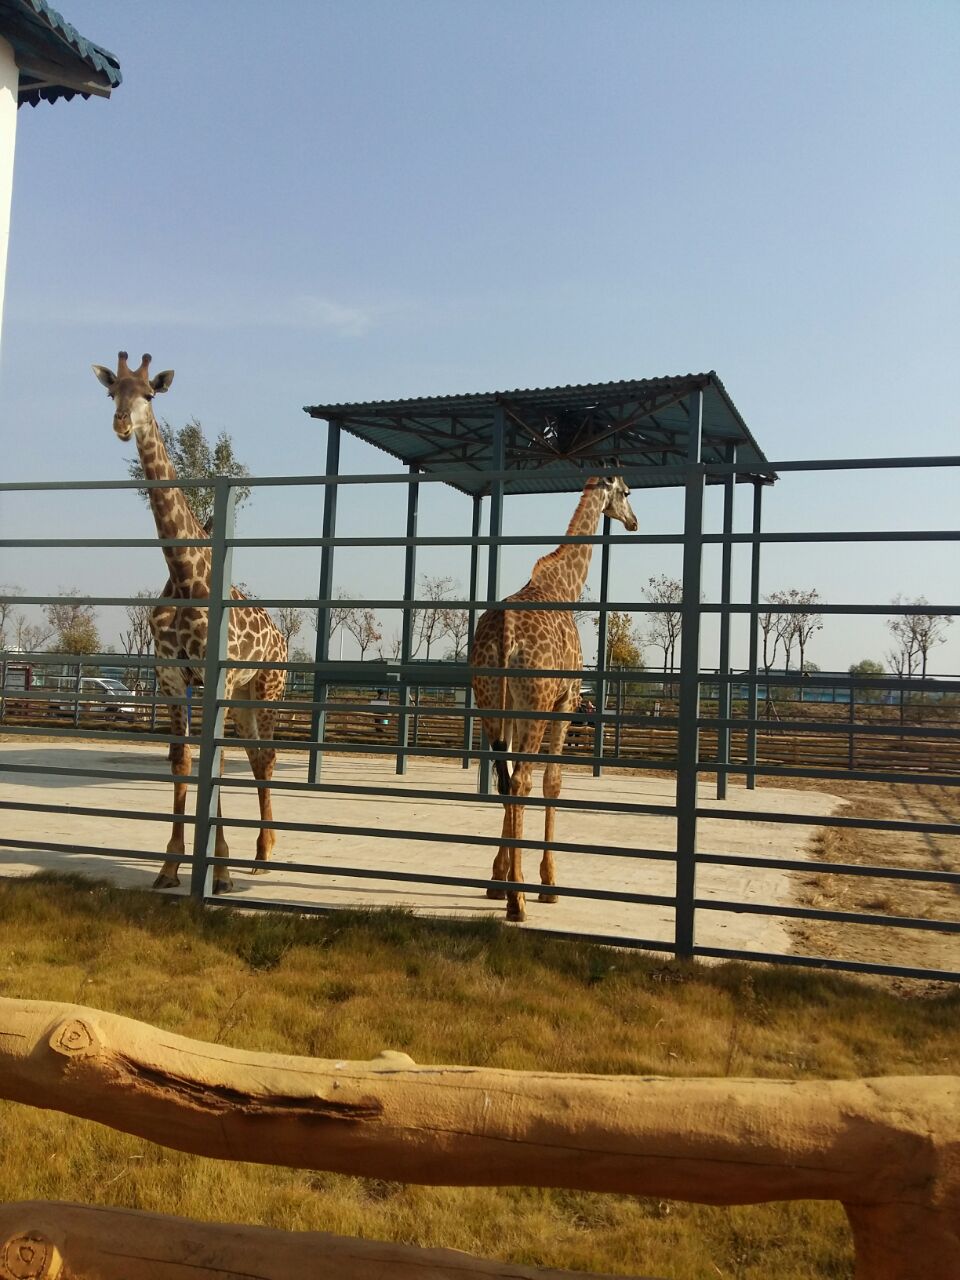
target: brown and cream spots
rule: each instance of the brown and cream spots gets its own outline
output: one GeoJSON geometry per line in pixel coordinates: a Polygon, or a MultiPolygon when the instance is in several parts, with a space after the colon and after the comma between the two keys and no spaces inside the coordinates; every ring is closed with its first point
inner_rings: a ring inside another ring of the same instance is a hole
{"type": "MultiPolygon", "coordinates": [[[[482,719],[485,736],[494,751],[537,755],[546,733],[550,756],[561,756],[571,716],[579,702],[580,676],[527,674],[523,671],[578,671],[582,666],[581,645],[573,613],[565,610],[509,609],[510,601],[577,602],[583,591],[592,554],[592,544],[562,544],[536,562],[530,581],[498,607],[485,612],[478,623],[470,659],[475,672],[472,683],[477,707],[485,712],[482,719]],[[482,668],[517,668],[518,675],[483,674],[482,668]],[[556,719],[516,716],[514,712],[555,713],[556,719]]],[[[638,524],[629,502],[629,490],[620,477],[589,479],[566,532],[571,536],[594,534],[604,513],[624,524],[627,531],[635,531],[638,524]]],[[[500,846],[493,865],[491,879],[516,883],[522,882],[522,851],[514,842],[523,838],[523,804],[507,803],[505,809],[500,846]]],[[[532,789],[533,761],[516,760],[511,771],[506,759],[495,760],[499,793],[526,798],[532,789]]],[[[545,806],[545,849],[540,862],[541,902],[555,903],[558,897],[548,889],[556,883],[553,855],[550,846],[555,837],[555,807],[545,806]]],[[[525,920],[525,895],[517,890],[489,889],[488,896],[507,899],[507,919],[525,920]]],[[[561,764],[557,760],[544,766],[543,792],[546,799],[558,799],[562,784],[561,764]]]]}
{"type": "MultiPolygon", "coordinates": [[[[140,366],[131,372],[126,352],[119,352],[117,372],[94,364],[96,378],[106,387],[114,405],[113,429],[122,441],[134,436],[146,479],[174,481],[177,477],[162,441],[150,401],[168,390],[175,374],[170,370],[149,378],[150,355],[143,355],[140,366]]],[[[152,611],[151,624],[157,659],[196,660],[196,668],[157,666],[158,689],[166,697],[184,699],[190,673],[195,683],[201,683],[208,631],[206,608],[163,604],[152,611]]],[[[252,605],[230,610],[227,653],[231,661],[284,662],[287,657],[286,641],[264,610],[252,605]]],[[[160,596],[174,600],[200,599],[209,596],[211,561],[209,548],[162,547],[169,576],[160,596]]],[[[168,857],[153,885],[159,889],[178,886],[178,864],[185,851],[183,818],[188,788],[180,779],[190,774],[191,752],[189,744],[174,744],[170,753],[174,780],[174,824],[166,852],[168,857]]],[[[203,538],[209,535],[195,517],[181,488],[150,488],[149,498],[159,538],[203,538]]],[[[282,698],[287,673],[277,668],[228,668],[225,697],[276,703],[282,698]]],[[[274,734],[276,711],[271,707],[263,709],[230,709],[239,737],[270,743],[274,734]]],[[[257,839],[257,860],[267,861],[274,843],[270,786],[257,787],[262,824],[257,839]]],[[[270,745],[246,749],[255,778],[268,784],[272,777],[276,752],[270,745]]],[[[170,706],[171,733],[175,736],[187,735],[185,706],[170,706]]],[[[214,892],[227,892],[233,887],[228,867],[217,865],[214,872],[214,892]]],[[[221,828],[217,828],[216,855],[225,857],[229,850],[221,828]]],[[[233,586],[232,599],[246,598],[233,586]]]]}

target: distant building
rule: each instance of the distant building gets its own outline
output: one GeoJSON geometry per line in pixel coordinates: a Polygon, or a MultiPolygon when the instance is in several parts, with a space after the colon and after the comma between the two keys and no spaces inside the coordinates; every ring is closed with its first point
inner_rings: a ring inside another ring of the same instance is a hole
{"type": "Polygon", "coordinates": [[[17,115],[18,106],[94,95],[108,97],[121,81],[119,64],[115,56],[84,38],[44,0],[0,0],[0,319],[2,315],[12,194],[17,115]]]}

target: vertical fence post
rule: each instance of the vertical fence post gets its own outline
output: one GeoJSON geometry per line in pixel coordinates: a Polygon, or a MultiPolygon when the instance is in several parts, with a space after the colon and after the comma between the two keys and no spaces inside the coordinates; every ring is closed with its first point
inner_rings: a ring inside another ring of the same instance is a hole
{"type": "Polygon", "coordinates": [[[758,716],[759,702],[757,679],[758,675],[758,649],[759,621],[758,616],[761,544],[759,540],[762,524],[762,483],[754,480],[751,558],[749,654],[748,661],[748,718],[746,761],[747,766],[746,787],[751,790],[756,788],[757,742],[757,732],[756,721],[758,716]]]}
{"type": "MultiPolygon", "coordinates": [[[[502,524],[504,485],[502,478],[490,482],[490,499],[489,530],[491,541],[488,550],[487,585],[486,596],[488,607],[497,603],[499,599],[499,577],[500,539],[502,535],[502,524]]],[[[505,471],[505,415],[502,407],[498,404],[494,411],[491,469],[496,472],[505,471]]],[[[489,793],[491,789],[492,764],[489,758],[480,760],[478,788],[481,793],[489,793]]]]}
{"type": "Polygon", "coordinates": [[[232,551],[226,541],[234,536],[235,489],[228,479],[217,476],[214,480],[214,508],[211,535],[211,568],[207,606],[207,635],[203,675],[202,718],[197,774],[196,811],[190,893],[199,900],[209,894],[213,868],[209,861],[215,851],[217,828],[214,820],[218,816],[222,749],[216,740],[223,737],[226,711],[220,702],[225,696],[231,610],[223,605],[224,597],[230,591],[232,551]]]}
{"type": "MultiPolygon", "coordinates": [[[[313,704],[327,702],[329,693],[326,674],[317,669],[321,664],[325,667],[329,660],[330,634],[330,610],[328,606],[318,608],[312,692],[313,704]]],[[[325,736],[326,713],[315,704],[311,709],[310,749],[308,763],[308,783],[318,782],[322,762],[319,747],[325,736]]],[[[341,430],[339,420],[330,419],[327,428],[326,476],[339,476],[341,430]]],[[[322,535],[326,539],[335,537],[338,484],[325,484],[323,498],[322,535]]],[[[334,547],[325,544],[321,550],[318,598],[323,600],[332,598],[333,582],[334,547]]]]}
{"type": "MultiPolygon", "coordinates": [[[[463,733],[464,756],[462,762],[462,767],[467,770],[470,765],[470,751],[473,745],[475,719],[469,714],[474,705],[472,686],[468,669],[467,683],[464,694],[464,705],[465,713],[463,733]]],[[[470,549],[469,601],[476,601],[479,588],[479,547],[474,541],[470,549]]],[[[482,495],[473,495],[472,535],[474,539],[479,537],[482,511],[482,495]]],[[[476,624],[476,610],[471,607],[468,611],[467,636],[467,654],[468,664],[472,653],[476,624]]]]}
{"type": "Polygon", "coordinates": [[[691,957],[694,945],[694,908],[696,873],[697,790],[699,754],[699,679],[704,472],[701,460],[701,444],[703,393],[700,389],[689,398],[689,436],[685,488],[681,621],[681,652],[679,702],[678,765],[676,796],[677,820],[677,847],[675,935],[677,957],[691,957]]]}
{"type": "Polygon", "coordinates": [[[852,771],[855,767],[855,737],[856,715],[856,686],[855,679],[851,677],[849,689],[850,696],[849,701],[849,730],[848,753],[848,768],[852,771]]]}
{"type": "MultiPolygon", "coordinates": [[[[723,540],[721,548],[721,601],[719,645],[718,696],[718,719],[730,721],[732,712],[732,688],[730,678],[730,638],[731,616],[729,607],[731,599],[732,540],[736,475],[732,473],[723,479],[723,540]]],[[[731,728],[726,725],[718,727],[717,742],[717,765],[716,795],[718,800],[726,799],[730,757],[731,751],[731,728]]],[[[732,445],[725,450],[725,461],[736,463],[736,446],[732,445]]]]}
{"type": "MultiPolygon", "coordinates": [[[[604,749],[604,735],[605,725],[602,717],[605,710],[606,696],[606,685],[605,670],[608,664],[607,642],[608,638],[608,612],[604,609],[600,610],[598,624],[597,676],[596,687],[596,705],[598,716],[594,725],[594,736],[593,753],[595,758],[593,766],[593,777],[602,777],[602,760],[604,749]]],[[[609,538],[611,525],[611,518],[604,514],[602,522],[602,531],[604,538],[601,551],[600,603],[606,605],[609,592],[610,548],[609,538]]]]}
{"type": "MultiPolygon", "coordinates": [[[[414,614],[408,603],[416,598],[416,546],[410,541],[405,549],[404,592],[404,608],[401,623],[401,668],[404,673],[411,660],[414,614]]],[[[410,741],[410,716],[405,710],[401,709],[398,716],[398,750],[395,769],[397,775],[405,775],[407,767],[406,749],[410,741]]],[[[406,537],[411,540],[417,536],[418,516],[419,484],[411,481],[408,487],[406,531],[406,537]]],[[[408,704],[411,688],[402,675],[399,687],[399,701],[402,708],[408,704]]],[[[419,469],[412,463],[408,468],[411,475],[417,474],[419,469]]]]}

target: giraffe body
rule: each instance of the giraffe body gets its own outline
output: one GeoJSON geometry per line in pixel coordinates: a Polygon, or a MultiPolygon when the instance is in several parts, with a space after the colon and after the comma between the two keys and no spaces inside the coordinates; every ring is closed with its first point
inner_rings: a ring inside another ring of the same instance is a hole
{"type": "MultiPolygon", "coordinates": [[[[114,401],[114,430],[121,440],[135,439],[146,479],[171,480],[178,478],[164,446],[150,402],[156,394],[167,391],[174,376],[170,370],[148,379],[149,356],[144,356],[138,371],[129,370],[126,353],[120,352],[117,373],[96,364],[93,370],[114,401]]],[[[157,684],[164,697],[184,699],[188,683],[202,684],[208,636],[207,609],[171,603],[155,607],[149,620],[158,662],[157,684]],[[195,660],[196,667],[162,666],[162,660],[195,660]]],[[[286,662],[287,643],[264,609],[252,605],[229,609],[228,657],[231,661],[286,662]]],[[[163,547],[169,575],[161,596],[177,601],[209,597],[211,566],[210,547],[163,547]]],[[[159,889],[178,886],[178,862],[185,852],[183,819],[188,785],[180,780],[191,773],[191,749],[188,743],[172,745],[171,758],[174,781],[174,821],[165,861],[153,885],[159,889]]],[[[208,536],[195,517],[181,488],[150,488],[149,498],[159,538],[204,538],[208,536]]],[[[225,675],[225,697],[274,702],[281,700],[286,682],[283,668],[228,668],[225,675]]],[[[277,712],[270,708],[231,708],[230,715],[239,737],[271,743],[277,712]]],[[[269,785],[257,788],[261,819],[256,858],[267,861],[275,841],[269,785]]],[[[271,745],[246,749],[255,778],[269,784],[277,754],[271,745]]],[[[187,736],[186,709],[182,703],[169,707],[172,735],[187,736]]],[[[214,892],[221,893],[234,888],[228,867],[217,864],[214,870],[214,892]]],[[[217,827],[215,855],[226,857],[229,851],[222,828],[217,827]]],[[[247,598],[235,587],[231,587],[231,599],[247,598]]]]}
{"type": "MultiPolygon", "coordinates": [[[[591,544],[563,544],[538,560],[528,583],[497,607],[484,613],[478,623],[471,655],[475,702],[481,710],[484,733],[493,750],[537,755],[546,736],[549,755],[561,756],[570,720],[579,702],[580,676],[530,675],[530,669],[578,671],[582,666],[582,650],[573,612],[564,610],[510,609],[510,601],[577,602],[584,588],[592,552],[591,544]],[[510,715],[515,710],[558,714],[558,718],[547,720],[510,715]],[[484,674],[480,668],[517,668],[517,675],[501,676],[484,674]]],[[[632,532],[638,527],[623,479],[589,479],[567,531],[569,535],[595,534],[602,514],[611,515],[632,532]]],[[[491,879],[522,883],[522,850],[512,842],[523,838],[523,804],[505,803],[501,845],[493,864],[491,879]]],[[[511,769],[506,759],[495,759],[499,793],[525,798],[532,789],[533,761],[516,760],[511,769]]],[[[545,848],[540,862],[541,902],[555,903],[558,897],[548,891],[556,882],[551,844],[555,837],[555,806],[545,806],[545,848]]],[[[525,896],[519,891],[488,889],[488,896],[507,899],[507,919],[525,920],[525,896]]],[[[560,761],[551,761],[544,768],[543,792],[546,799],[558,799],[563,779],[560,761]]]]}

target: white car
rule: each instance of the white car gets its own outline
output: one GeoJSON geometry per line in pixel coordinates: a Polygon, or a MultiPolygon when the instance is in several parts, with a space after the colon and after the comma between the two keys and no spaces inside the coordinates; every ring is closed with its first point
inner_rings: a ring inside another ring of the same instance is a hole
{"type": "Polygon", "coordinates": [[[51,710],[60,714],[72,714],[77,703],[81,712],[130,718],[135,717],[138,711],[134,700],[135,694],[120,681],[112,678],[82,677],[79,691],[70,690],[72,696],[66,701],[67,690],[60,689],[58,700],[49,702],[51,710]]]}

